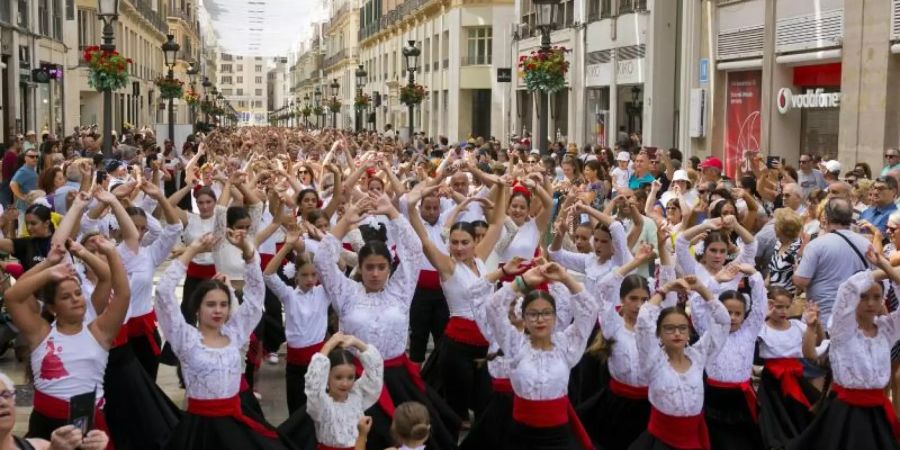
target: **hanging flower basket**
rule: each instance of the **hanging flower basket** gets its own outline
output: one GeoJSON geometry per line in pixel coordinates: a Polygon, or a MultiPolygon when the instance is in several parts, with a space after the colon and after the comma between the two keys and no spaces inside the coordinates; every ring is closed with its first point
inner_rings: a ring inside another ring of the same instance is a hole
{"type": "Polygon", "coordinates": [[[571,50],[561,46],[555,46],[546,51],[540,50],[533,51],[528,55],[519,57],[518,67],[523,73],[526,86],[529,91],[540,91],[548,93],[554,93],[565,88],[565,76],[569,67],[569,63],[565,58],[565,54],[571,50]]]}
{"type": "Polygon", "coordinates": [[[181,98],[183,95],[183,81],[174,78],[170,79],[167,77],[160,76],[153,81],[159,89],[161,98],[168,99],[181,98]]]}
{"type": "Polygon", "coordinates": [[[364,110],[368,108],[370,103],[370,96],[367,94],[363,94],[356,97],[354,102],[354,106],[356,110],[364,110]]]}
{"type": "Polygon", "coordinates": [[[183,97],[186,103],[191,107],[196,107],[200,102],[200,96],[196,91],[192,89],[185,90],[184,97],[183,97]]]}
{"type": "Polygon", "coordinates": [[[114,91],[126,86],[129,79],[128,69],[128,65],[132,63],[132,59],[123,57],[116,51],[111,51],[101,50],[99,46],[89,46],[83,50],[82,57],[89,69],[89,75],[88,80],[89,86],[98,91],[114,91]]]}
{"type": "Polygon", "coordinates": [[[312,112],[312,111],[309,107],[305,107],[300,110],[300,113],[304,118],[309,116],[312,112]]]}
{"type": "Polygon", "coordinates": [[[200,102],[200,109],[202,113],[207,114],[212,114],[213,112],[214,106],[212,102],[207,100],[204,100],[200,102]]]}
{"type": "Polygon", "coordinates": [[[335,99],[328,100],[326,104],[327,108],[332,112],[335,113],[340,112],[341,107],[341,103],[339,99],[333,98],[335,99]]]}
{"type": "Polygon", "coordinates": [[[321,106],[317,106],[313,108],[313,115],[317,116],[321,116],[325,114],[324,108],[321,107],[321,106]]]}
{"type": "Polygon", "coordinates": [[[412,85],[405,85],[400,88],[400,102],[409,105],[416,105],[422,102],[422,100],[429,94],[423,85],[417,84],[412,85]]]}

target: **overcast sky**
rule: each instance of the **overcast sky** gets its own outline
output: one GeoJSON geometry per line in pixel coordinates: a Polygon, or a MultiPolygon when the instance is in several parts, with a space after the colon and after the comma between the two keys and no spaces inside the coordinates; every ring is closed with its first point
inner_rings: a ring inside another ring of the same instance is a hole
{"type": "Polygon", "coordinates": [[[216,36],[217,43],[224,52],[237,55],[254,56],[287,56],[289,52],[295,49],[300,41],[311,37],[312,32],[311,23],[327,19],[326,0],[200,0],[201,14],[206,15],[216,36]]]}

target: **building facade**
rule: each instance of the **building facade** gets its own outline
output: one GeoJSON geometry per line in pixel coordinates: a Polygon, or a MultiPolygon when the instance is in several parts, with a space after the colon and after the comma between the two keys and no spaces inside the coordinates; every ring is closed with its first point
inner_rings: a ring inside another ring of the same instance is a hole
{"type": "MultiPolygon", "coordinates": [[[[169,0],[166,15],[169,32],[180,47],[173,72],[175,78],[183,81],[185,93],[193,85],[193,89],[199,93],[202,89],[202,78],[199,74],[192,77],[187,73],[192,63],[199,72],[200,67],[202,42],[200,37],[197,13],[197,3],[193,0],[169,0]]],[[[196,109],[192,111],[183,99],[173,99],[175,124],[193,124],[199,116],[200,111],[196,109]]],[[[156,123],[166,123],[168,119],[167,109],[169,102],[160,100],[161,104],[157,108],[158,114],[156,123]]]]}
{"type": "Polygon", "coordinates": [[[268,61],[262,57],[248,57],[217,52],[216,62],[217,68],[217,80],[216,85],[219,91],[231,104],[237,112],[239,125],[263,125],[268,123],[267,112],[267,85],[268,61]]]}
{"type": "MultiPolygon", "coordinates": [[[[318,86],[324,97],[327,91],[322,90],[324,81],[324,54],[321,35],[322,24],[314,24],[314,36],[307,42],[301,43],[301,46],[290,67],[288,77],[290,86],[289,93],[295,103],[297,109],[301,110],[307,107],[314,111],[315,107],[315,90],[318,86]]],[[[312,115],[305,117],[300,117],[297,123],[314,127],[324,126],[327,115],[312,115]]],[[[324,104],[321,99],[319,106],[324,108],[324,104]]]]}

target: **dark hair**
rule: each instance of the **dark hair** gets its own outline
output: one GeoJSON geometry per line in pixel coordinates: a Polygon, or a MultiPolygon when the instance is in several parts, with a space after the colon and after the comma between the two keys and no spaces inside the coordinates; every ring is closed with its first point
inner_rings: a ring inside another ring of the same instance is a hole
{"type": "Polygon", "coordinates": [[[638,289],[643,289],[649,293],[650,291],[649,285],[646,278],[637,274],[631,274],[624,278],[621,284],[619,294],[620,298],[624,297],[633,290],[638,289]]]}
{"type": "Polygon", "coordinates": [[[246,207],[240,206],[232,206],[227,209],[226,214],[226,226],[230,228],[234,227],[237,221],[244,219],[251,219],[248,211],[246,207]]]}
{"type": "MultiPolygon", "coordinates": [[[[723,243],[727,246],[731,246],[732,242],[729,238],[727,231],[717,230],[713,230],[708,233],[706,237],[703,241],[704,247],[703,245],[704,253],[708,249],[711,244],[716,243],[723,243]]],[[[702,255],[698,255],[698,259],[703,256],[702,255]]]]}
{"type": "Polygon", "coordinates": [[[211,197],[214,201],[218,200],[216,194],[211,187],[202,187],[194,191],[193,195],[195,199],[199,199],[199,197],[205,195],[211,197]]]}
{"type": "Polygon", "coordinates": [[[528,305],[529,305],[535,301],[542,299],[550,303],[554,310],[556,309],[556,303],[552,295],[548,291],[540,289],[530,291],[524,298],[521,307],[521,313],[524,318],[524,313],[528,305]]]}
{"type": "Polygon", "coordinates": [[[658,337],[660,333],[661,326],[665,318],[671,315],[675,314],[680,315],[687,319],[690,325],[690,320],[687,314],[684,309],[678,306],[670,306],[662,309],[658,317],[656,327],[656,333],[658,337]]]}
{"type": "MultiPolygon", "coordinates": [[[[39,296],[44,303],[48,305],[53,305],[55,302],[55,296],[57,295],[58,289],[62,282],[51,282],[46,284],[41,288],[39,296]]],[[[82,283],[80,277],[76,276],[76,280],[63,280],[66,281],[74,281],[80,287],[82,283]]]]}
{"type": "Polygon", "coordinates": [[[321,209],[316,208],[311,210],[306,213],[305,220],[313,225],[318,219],[323,218],[327,218],[325,212],[321,209]]]}
{"type": "Polygon", "coordinates": [[[489,228],[489,224],[486,221],[482,220],[477,220],[470,222],[470,223],[473,229],[473,231],[478,228],[489,228]]]}
{"type": "Polygon", "coordinates": [[[39,219],[44,222],[48,222],[49,231],[52,233],[56,230],[52,222],[52,214],[51,209],[44,205],[40,204],[32,204],[26,208],[24,215],[34,215],[39,219]]]}
{"type": "Polygon", "coordinates": [[[830,198],[825,205],[825,214],[827,222],[830,224],[845,226],[850,226],[853,222],[853,209],[849,202],[842,198],[830,198]]]}
{"type": "Polygon", "coordinates": [[[343,365],[350,365],[355,367],[355,358],[353,354],[345,348],[338,347],[331,350],[327,355],[332,369],[338,366],[343,365]]]}
{"type": "Polygon", "coordinates": [[[509,204],[511,204],[514,199],[519,196],[521,196],[525,201],[528,208],[529,206],[530,209],[531,203],[531,197],[523,192],[513,190],[510,196],[509,200],[509,204]]]}
{"type": "MultiPolygon", "coordinates": [[[[736,204],[730,197],[729,198],[725,198],[716,202],[711,211],[709,215],[713,218],[719,218],[723,216],[723,210],[725,206],[730,204],[734,209],[735,213],[738,212],[736,204]]],[[[718,195],[718,189],[714,194],[718,195]]]]}
{"type": "MultiPolygon", "coordinates": [[[[363,224],[358,227],[365,243],[369,243],[373,241],[378,241],[382,243],[387,243],[387,231],[384,224],[378,223],[378,228],[368,224],[363,224]]],[[[360,254],[360,261],[362,258],[360,254]]]]}
{"type": "Polygon", "coordinates": [[[319,196],[318,192],[314,189],[310,188],[308,188],[301,190],[297,195],[297,204],[299,205],[301,202],[304,196],[308,194],[312,194],[315,196],[317,203],[319,200],[319,196]]]}
{"type": "Polygon", "coordinates": [[[726,290],[719,295],[719,301],[723,303],[728,300],[736,300],[742,303],[744,307],[745,315],[749,311],[746,299],[742,293],[736,290],[726,290]]]}
{"type": "Polygon", "coordinates": [[[597,160],[590,160],[584,163],[584,168],[589,168],[595,171],[597,174],[598,179],[601,179],[602,166],[600,162],[597,160]]]}
{"type": "Polygon", "coordinates": [[[457,222],[450,227],[448,235],[455,231],[462,231],[469,234],[474,240],[475,236],[475,228],[472,223],[463,221],[459,221],[461,222],[457,222]]]}
{"type": "Polygon", "coordinates": [[[53,195],[55,186],[54,185],[56,174],[62,172],[62,169],[54,166],[43,170],[39,178],[39,189],[43,190],[47,195],[53,195]]]}
{"type": "MultiPolygon", "coordinates": [[[[605,338],[602,332],[597,334],[593,341],[587,349],[586,352],[603,362],[606,362],[612,353],[612,349],[616,342],[616,339],[609,339],[605,338]]],[[[649,293],[650,289],[646,278],[636,274],[631,274],[624,278],[621,284],[618,297],[623,298],[631,291],[637,289],[643,289],[649,293]]]]}
{"type": "Polygon", "coordinates": [[[391,430],[392,435],[399,441],[422,441],[429,437],[431,429],[429,411],[424,405],[418,402],[409,401],[401,404],[395,409],[391,430]]]}
{"type": "Polygon", "coordinates": [[[130,206],[125,208],[126,212],[127,213],[129,217],[141,217],[146,218],[147,216],[146,212],[141,208],[132,206],[130,206]]]}
{"type": "Polygon", "coordinates": [[[227,294],[230,301],[231,292],[226,284],[216,279],[207,279],[199,283],[192,294],[189,303],[190,307],[190,311],[194,316],[194,320],[195,324],[197,320],[197,314],[202,304],[203,299],[210,291],[220,290],[227,294]]]}
{"type": "Polygon", "coordinates": [[[788,290],[781,286],[767,286],[767,294],[769,299],[773,299],[779,296],[784,296],[789,298],[793,301],[794,296],[788,290]]]}
{"type": "Polygon", "coordinates": [[[385,242],[378,240],[371,240],[366,242],[364,246],[358,251],[358,260],[360,267],[365,259],[371,256],[379,256],[384,257],[390,265],[393,259],[389,250],[385,242]]]}

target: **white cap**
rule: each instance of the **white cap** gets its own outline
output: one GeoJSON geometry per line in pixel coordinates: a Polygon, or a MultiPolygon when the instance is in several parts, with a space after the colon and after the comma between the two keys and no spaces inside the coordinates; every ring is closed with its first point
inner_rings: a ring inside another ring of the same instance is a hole
{"type": "Polygon", "coordinates": [[[686,170],[680,169],[674,172],[672,181],[685,181],[690,182],[690,179],[686,170]]]}
{"type": "Polygon", "coordinates": [[[625,151],[623,151],[618,153],[616,160],[619,161],[623,161],[628,162],[631,160],[631,156],[629,152],[625,151]]]}
{"type": "Polygon", "coordinates": [[[536,148],[532,148],[529,153],[533,155],[540,155],[540,150],[536,148]]]}
{"type": "Polygon", "coordinates": [[[834,160],[830,160],[826,162],[825,161],[824,165],[827,171],[833,173],[842,171],[841,170],[841,165],[838,161],[834,160]]]}

